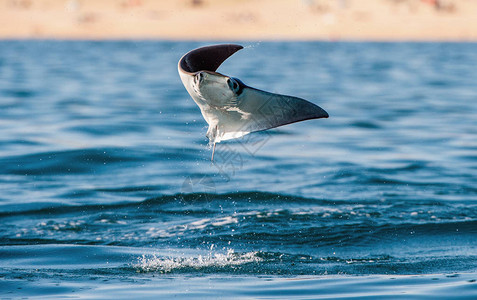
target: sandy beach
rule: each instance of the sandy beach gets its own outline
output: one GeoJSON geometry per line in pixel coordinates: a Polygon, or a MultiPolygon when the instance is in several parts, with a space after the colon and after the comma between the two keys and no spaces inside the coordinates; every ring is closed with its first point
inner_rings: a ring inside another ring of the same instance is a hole
{"type": "Polygon", "coordinates": [[[150,39],[235,40],[239,39],[258,40],[400,40],[449,41],[477,41],[477,1],[469,0],[442,1],[432,0],[245,0],[238,1],[226,0],[182,0],[174,1],[130,0],[104,0],[100,1],[86,0],[1,0],[0,5],[0,39],[44,38],[65,39],[150,39]]]}

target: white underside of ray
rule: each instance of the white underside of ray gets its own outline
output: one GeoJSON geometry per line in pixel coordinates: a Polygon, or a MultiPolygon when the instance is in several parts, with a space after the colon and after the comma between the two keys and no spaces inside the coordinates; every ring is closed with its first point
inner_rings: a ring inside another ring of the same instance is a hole
{"type": "MultiPolygon", "coordinates": [[[[207,133],[207,136],[211,145],[222,141],[239,138],[251,132],[247,130],[241,130],[243,122],[247,117],[247,113],[242,111],[236,106],[232,104],[221,105],[221,103],[214,103],[202,96],[200,92],[193,85],[193,77],[179,71],[182,82],[193,99],[199,107],[204,118],[209,126],[207,133]]],[[[221,89],[215,89],[217,95],[211,99],[221,98],[221,89]]],[[[214,91],[213,86],[211,91],[214,91]]]]}
{"type": "Polygon", "coordinates": [[[227,93],[228,91],[215,87],[212,83],[209,87],[201,89],[208,95],[204,96],[193,84],[193,77],[189,75],[181,73],[181,78],[186,88],[193,99],[199,107],[204,118],[209,125],[207,136],[211,144],[218,143],[222,141],[239,138],[254,131],[264,130],[288,123],[287,117],[293,114],[293,107],[286,105],[278,101],[291,97],[274,94],[249,88],[244,88],[243,92],[237,97],[232,97],[227,93]]]}

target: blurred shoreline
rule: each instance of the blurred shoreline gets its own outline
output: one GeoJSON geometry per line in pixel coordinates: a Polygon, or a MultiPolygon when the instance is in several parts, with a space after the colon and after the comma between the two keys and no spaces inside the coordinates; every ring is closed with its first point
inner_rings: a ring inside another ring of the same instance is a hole
{"type": "Polygon", "coordinates": [[[477,41],[477,1],[469,0],[291,0],[180,0],[173,1],[132,0],[0,0],[0,39],[157,39],[180,40],[333,40],[408,41],[477,41]]]}

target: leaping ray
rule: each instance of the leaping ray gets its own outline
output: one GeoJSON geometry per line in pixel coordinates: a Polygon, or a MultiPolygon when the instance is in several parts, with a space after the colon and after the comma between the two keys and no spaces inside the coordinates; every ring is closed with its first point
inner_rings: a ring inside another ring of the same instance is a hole
{"type": "Polygon", "coordinates": [[[207,133],[209,144],[213,146],[212,161],[215,149],[215,144],[222,141],[241,137],[249,133],[269,129],[296,122],[312,119],[325,118],[329,116],[327,112],[313,103],[297,97],[275,94],[249,87],[237,78],[230,77],[216,72],[217,68],[228,58],[243,47],[239,45],[229,44],[223,44],[204,47],[190,51],[181,58],[178,65],[179,74],[184,85],[189,94],[199,107],[204,118],[209,125],[207,133]]]}

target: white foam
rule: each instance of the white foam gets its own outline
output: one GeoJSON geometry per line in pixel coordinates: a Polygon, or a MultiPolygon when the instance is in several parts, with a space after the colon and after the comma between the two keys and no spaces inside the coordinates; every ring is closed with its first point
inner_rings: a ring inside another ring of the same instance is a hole
{"type": "Polygon", "coordinates": [[[231,216],[225,216],[227,217],[216,218],[212,219],[208,218],[198,220],[187,224],[175,225],[165,229],[161,228],[151,227],[148,230],[146,234],[153,238],[162,237],[170,237],[184,235],[187,231],[194,230],[200,230],[204,229],[209,226],[218,227],[234,224],[239,222],[237,217],[231,216]]]}
{"type": "Polygon", "coordinates": [[[224,267],[233,266],[262,261],[263,259],[257,256],[257,252],[235,253],[234,249],[228,249],[226,253],[210,253],[205,256],[200,255],[196,257],[159,257],[155,255],[144,255],[139,258],[139,263],[133,266],[144,272],[154,272],[167,273],[184,268],[193,268],[198,269],[206,267],[224,267]]]}

